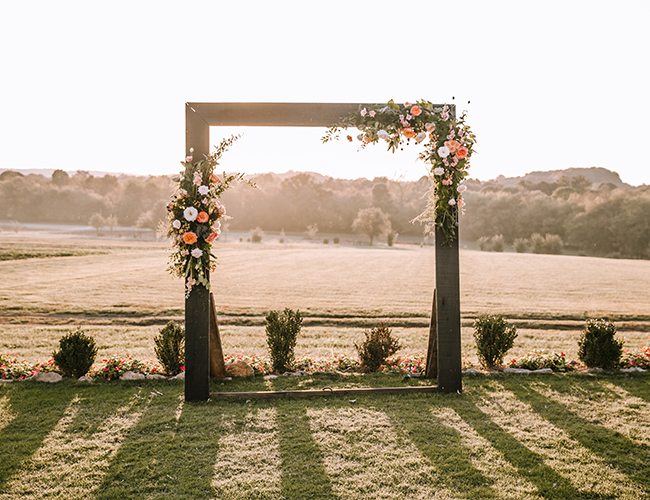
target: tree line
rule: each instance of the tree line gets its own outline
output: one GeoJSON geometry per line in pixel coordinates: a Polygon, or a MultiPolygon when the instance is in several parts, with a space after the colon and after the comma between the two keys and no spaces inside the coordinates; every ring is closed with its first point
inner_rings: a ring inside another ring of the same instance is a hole
{"type": "MultiPolygon", "coordinates": [[[[482,249],[499,251],[511,247],[517,251],[531,251],[543,253],[568,253],[614,257],[650,258],[650,186],[631,187],[607,182],[593,183],[584,175],[565,175],[553,181],[531,182],[523,179],[514,185],[505,182],[468,179],[465,193],[466,213],[460,220],[460,241],[467,243],[476,242],[482,249]]],[[[384,178],[345,180],[308,173],[278,174],[267,173],[250,177],[258,189],[242,184],[226,192],[222,199],[230,218],[227,229],[248,231],[259,226],[265,231],[300,232],[346,234],[356,231],[369,237],[404,235],[417,236],[422,235],[422,226],[410,222],[424,210],[430,183],[426,177],[410,182],[384,178]],[[369,234],[367,228],[374,223],[380,233],[369,234]]],[[[51,177],[7,171],[0,174],[0,219],[27,222],[90,224],[92,216],[100,215],[106,225],[132,226],[154,229],[165,216],[165,209],[175,185],[168,176],[94,176],[82,170],[72,175],[58,169],[51,177]]]]}

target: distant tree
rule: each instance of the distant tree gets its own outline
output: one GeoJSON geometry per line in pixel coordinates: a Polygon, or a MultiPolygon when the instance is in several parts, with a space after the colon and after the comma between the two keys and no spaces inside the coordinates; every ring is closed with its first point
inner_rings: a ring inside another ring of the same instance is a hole
{"type": "Polygon", "coordinates": [[[309,224],[307,227],[306,232],[308,239],[313,239],[316,235],[318,232],[318,224],[314,223],[315,224],[309,224]]]}
{"type": "Polygon", "coordinates": [[[136,222],[136,227],[146,229],[150,229],[154,232],[156,231],[160,219],[155,215],[154,210],[150,210],[140,214],[136,222]]]}
{"type": "Polygon", "coordinates": [[[370,208],[360,209],[352,225],[352,230],[357,234],[363,235],[370,238],[370,245],[372,245],[375,237],[385,235],[391,231],[391,223],[388,214],[384,213],[379,207],[372,207],[370,208]]]}
{"type": "Polygon", "coordinates": [[[100,229],[106,225],[106,221],[102,215],[98,213],[94,213],[90,218],[89,221],[89,225],[95,228],[97,232],[98,235],[100,230],[100,229]]]}
{"type": "Polygon", "coordinates": [[[52,173],[52,183],[60,187],[68,185],[70,181],[70,177],[68,173],[62,170],[58,169],[52,173]]]}
{"type": "Polygon", "coordinates": [[[112,215],[105,218],[105,222],[106,224],[109,228],[111,234],[113,233],[113,229],[118,225],[118,221],[116,216],[112,215]]]}

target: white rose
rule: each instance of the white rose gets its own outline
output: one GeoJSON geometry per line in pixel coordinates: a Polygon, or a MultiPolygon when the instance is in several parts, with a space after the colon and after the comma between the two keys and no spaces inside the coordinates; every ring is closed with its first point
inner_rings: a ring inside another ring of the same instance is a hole
{"type": "Polygon", "coordinates": [[[450,152],[449,148],[447,146],[443,146],[439,148],[438,149],[438,155],[442,158],[449,156],[450,152]]]}
{"type": "Polygon", "coordinates": [[[433,170],[434,175],[439,176],[440,176],[444,175],[445,171],[443,167],[438,167],[433,170]]]}
{"type": "Polygon", "coordinates": [[[205,196],[206,195],[209,193],[209,187],[204,185],[200,185],[202,186],[199,186],[198,191],[201,195],[205,196]]]}
{"type": "Polygon", "coordinates": [[[377,136],[381,139],[388,141],[389,139],[389,135],[387,131],[383,130],[379,130],[377,133],[377,136]]]}
{"type": "Polygon", "coordinates": [[[458,188],[458,192],[461,193],[467,190],[467,186],[465,185],[460,185],[458,188]]]}
{"type": "Polygon", "coordinates": [[[184,211],[184,218],[188,221],[195,221],[198,215],[198,210],[194,207],[187,207],[184,211]]]}
{"type": "Polygon", "coordinates": [[[448,203],[448,204],[452,206],[456,205],[456,200],[453,198],[451,198],[448,203]]]}
{"type": "Polygon", "coordinates": [[[418,133],[414,139],[416,143],[420,143],[421,142],[426,138],[427,134],[426,132],[420,132],[419,135],[418,133]]]}
{"type": "Polygon", "coordinates": [[[178,220],[174,220],[172,224],[172,226],[176,229],[180,229],[181,226],[181,222],[178,220]]]}
{"type": "Polygon", "coordinates": [[[197,248],[196,248],[191,251],[191,255],[196,258],[200,258],[201,257],[203,253],[201,249],[197,248]]]}

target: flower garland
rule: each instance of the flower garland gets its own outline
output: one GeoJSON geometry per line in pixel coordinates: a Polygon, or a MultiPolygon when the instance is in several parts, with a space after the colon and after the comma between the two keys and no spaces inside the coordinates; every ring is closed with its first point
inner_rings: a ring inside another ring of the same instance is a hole
{"type": "Polygon", "coordinates": [[[216,268],[216,258],[211,251],[212,242],[218,237],[221,231],[221,220],[226,217],[225,207],[219,203],[219,199],[234,181],[244,181],[242,173],[218,176],[214,173],[214,169],[222,155],[239,136],[232,136],[221,141],[214,153],[197,162],[193,162],[192,156],[188,156],[182,164],[185,170],[172,180],[178,183],[177,190],[167,207],[168,228],[167,233],[172,242],[172,250],[168,270],[172,275],[185,279],[186,297],[190,294],[192,287],[198,283],[210,290],[209,273],[216,268]]]}
{"type": "MultiPolygon", "coordinates": [[[[326,142],[337,138],[340,130],[354,127],[363,132],[356,137],[362,144],[362,148],[369,144],[374,144],[382,140],[388,143],[388,150],[394,152],[405,143],[410,143],[411,139],[417,144],[423,143],[425,149],[418,157],[430,164],[429,175],[432,185],[426,210],[414,220],[425,224],[425,233],[434,235],[436,227],[441,229],[444,236],[444,243],[451,243],[456,237],[458,222],[458,213],[464,213],[464,202],[462,194],[467,188],[461,183],[468,174],[469,164],[476,138],[465,121],[465,112],[457,119],[448,105],[435,106],[430,102],[421,100],[413,104],[398,105],[391,100],[386,105],[375,108],[363,108],[329,128],[322,140],[326,142]]],[[[347,140],[354,141],[349,134],[347,140]]]]}

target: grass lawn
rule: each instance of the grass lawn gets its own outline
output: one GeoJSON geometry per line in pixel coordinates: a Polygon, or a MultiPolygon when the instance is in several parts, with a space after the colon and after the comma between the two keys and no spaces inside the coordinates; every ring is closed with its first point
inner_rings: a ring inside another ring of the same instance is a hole
{"type": "MultiPolygon", "coordinates": [[[[464,394],[365,396],[263,401],[211,401],[203,403],[183,403],[183,382],[169,381],[98,383],[91,385],[67,381],[54,386],[32,382],[13,383],[0,385],[0,499],[212,499],[402,499],[406,498],[511,499],[650,499],[650,386],[646,375],[572,375],[495,376],[464,379],[464,394]]],[[[232,382],[227,390],[257,390],[262,384],[277,390],[355,384],[375,386],[403,384],[401,377],[386,375],[347,377],[322,375],[298,380],[294,377],[232,382]]]]}

